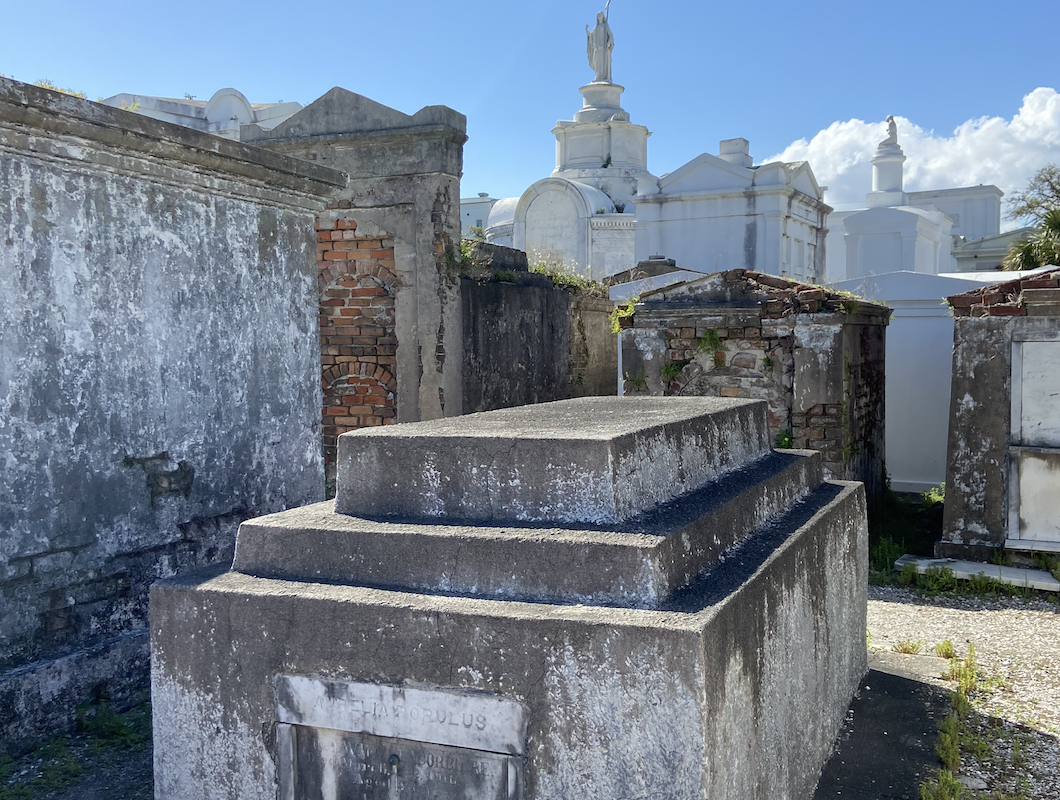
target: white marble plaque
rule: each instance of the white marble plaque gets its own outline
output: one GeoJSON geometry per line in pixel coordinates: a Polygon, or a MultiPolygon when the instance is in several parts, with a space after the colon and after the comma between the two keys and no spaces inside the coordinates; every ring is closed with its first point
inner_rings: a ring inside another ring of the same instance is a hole
{"type": "Polygon", "coordinates": [[[1026,446],[1060,447],[1060,341],[1028,341],[1022,343],[1019,387],[1012,388],[1020,393],[1019,443],[1026,446]]]}
{"type": "Polygon", "coordinates": [[[1060,518],[1057,495],[1060,490],[1060,450],[1053,452],[1021,452],[1017,454],[1019,482],[1018,531],[1020,540],[1060,542],[1060,518]]]}
{"type": "Polygon", "coordinates": [[[282,723],[375,735],[511,755],[524,755],[529,711],[520,703],[492,695],[335,681],[309,677],[281,675],[276,678],[277,720],[282,723]]]}

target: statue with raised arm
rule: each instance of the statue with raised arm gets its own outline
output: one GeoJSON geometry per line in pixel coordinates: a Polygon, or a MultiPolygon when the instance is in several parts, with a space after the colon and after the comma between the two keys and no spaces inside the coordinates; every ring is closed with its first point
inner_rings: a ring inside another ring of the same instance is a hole
{"type": "Polygon", "coordinates": [[[594,82],[612,83],[612,59],[611,54],[614,47],[614,39],[608,23],[608,8],[611,0],[607,0],[604,12],[598,12],[596,26],[591,32],[586,25],[588,59],[595,73],[594,82]]]}
{"type": "Polygon", "coordinates": [[[893,115],[889,115],[886,120],[888,125],[888,135],[886,139],[880,142],[879,146],[883,146],[898,145],[898,138],[897,125],[893,115]]]}

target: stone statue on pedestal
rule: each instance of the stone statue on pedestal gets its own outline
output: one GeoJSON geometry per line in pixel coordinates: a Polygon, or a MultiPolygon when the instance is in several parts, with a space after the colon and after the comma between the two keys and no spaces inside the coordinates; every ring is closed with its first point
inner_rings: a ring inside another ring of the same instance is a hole
{"type": "Polygon", "coordinates": [[[611,0],[607,0],[604,12],[598,12],[596,26],[591,32],[586,25],[587,41],[587,52],[590,64],[595,72],[594,82],[612,83],[612,51],[614,47],[614,38],[608,23],[608,8],[611,0]]]}
{"type": "Polygon", "coordinates": [[[886,119],[888,126],[888,135],[886,139],[879,143],[879,146],[883,146],[898,145],[898,140],[897,125],[893,115],[889,115],[886,119]]]}

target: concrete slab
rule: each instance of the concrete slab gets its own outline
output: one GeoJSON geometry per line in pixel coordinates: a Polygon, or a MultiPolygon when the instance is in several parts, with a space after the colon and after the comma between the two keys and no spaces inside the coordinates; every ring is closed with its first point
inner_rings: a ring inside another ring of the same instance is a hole
{"type": "Polygon", "coordinates": [[[870,669],[880,672],[916,680],[939,678],[949,667],[949,661],[933,655],[909,654],[883,650],[870,650],[868,658],[868,664],[870,669]]]}
{"type": "Polygon", "coordinates": [[[1048,572],[1033,569],[1005,566],[948,558],[929,558],[907,554],[895,561],[895,569],[899,571],[907,564],[914,564],[920,574],[925,574],[930,568],[943,568],[951,570],[955,577],[962,580],[969,580],[981,574],[1008,585],[1054,592],[1060,591],[1060,583],[1048,572]]]}
{"type": "Polygon", "coordinates": [[[764,402],[723,398],[612,397],[575,399],[411,424],[358,430],[339,436],[335,510],[342,514],[430,519],[449,518],[483,521],[617,523],[765,457],[771,450],[764,402]]]}

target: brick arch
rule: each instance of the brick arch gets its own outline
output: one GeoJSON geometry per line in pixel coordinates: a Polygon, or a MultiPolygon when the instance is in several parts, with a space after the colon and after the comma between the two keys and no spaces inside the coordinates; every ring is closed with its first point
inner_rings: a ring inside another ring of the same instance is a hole
{"type": "Polygon", "coordinates": [[[385,266],[381,266],[375,261],[330,261],[318,270],[318,289],[323,296],[328,287],[345,276],[370,277],[376,279],[381,285],[386,287],[388,292],[391,296],[395,295],[400,283],[398,276],[391,270],[385,266]]]}
{"type": "Polygon", "coordinates": [[[325,370],[323,374],[322,387],[325,392],[338,380],[352,376],[363,379],[374,380],[391,391],[396,391],[396,379],[388,369],[375,364],[359,362],[355,363],[346,362],[325,370]]]}
{"type": "Polygon", "coordinates": [[[343,433],[361,428],[392,424],[396,416],[396,380],[390,371],[377,365],[357,362],[338,365],[325,371],[323,378],[323,396],[324,402],[322,432],[325,461],[329,470],[333,469],[337,454],[337,437],[343,433]]]}

